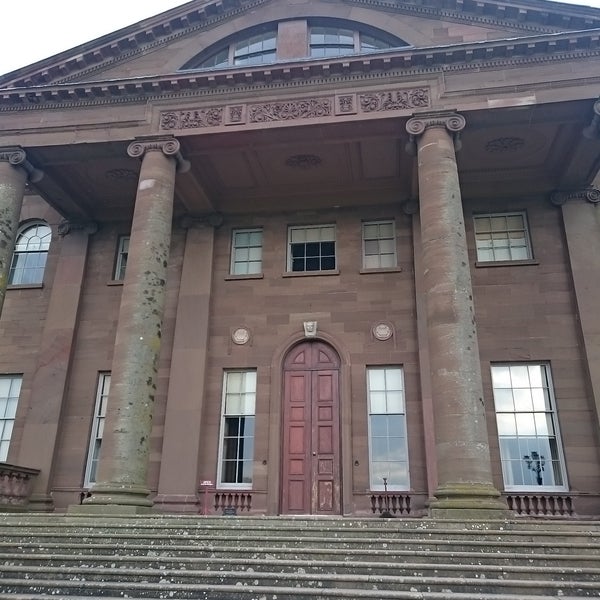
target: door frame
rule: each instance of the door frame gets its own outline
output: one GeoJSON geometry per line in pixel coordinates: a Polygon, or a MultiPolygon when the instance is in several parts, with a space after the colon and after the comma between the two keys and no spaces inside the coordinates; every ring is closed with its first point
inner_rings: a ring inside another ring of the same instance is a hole
{"type": "Polygon", "coordinates": [[[281,501],[281,470],[282,448],[281,450],[283,418],[282,414],[284,386],[283,376],[285,359],[290,350],[299,343],[308,339],[321,341],[332,347],[340,358],[339,382],[338,380],[340,403],[339,407],[340,429],[341,474],[341,489],[340,498],[342,515],[352,514],[353,510],[352,488],[353,490],[353,458],[351,428],[352,406],[350,359],[349,354],[342,344],[334,337],[319,328],[317,336],[307,338],[300,323],[299,330],[284,340],[274,353],[271,364],[271,381],[269,403],[269,425],[268,448],[266,462],[266,473],[265,481],[267,513],[273,515],[280,515],[281,501]]]}
{"type": "Polygon", "coordinates": [[[341,400],[339,387],[341,360],[335,349],[324,341],[309,339],[294,345],[285,355],[283,369],[283,390],[282,401],[280,510],[281,514],[340,515],[342,511],[342,460],[340,404],[341,400]],[[291,506],[295,498],[302,498],[295,510],[291,506]],[[301,363],[291,361],[301,358],[301,363]],[[293,454],[293,446],[299,449],[293,454]]]}

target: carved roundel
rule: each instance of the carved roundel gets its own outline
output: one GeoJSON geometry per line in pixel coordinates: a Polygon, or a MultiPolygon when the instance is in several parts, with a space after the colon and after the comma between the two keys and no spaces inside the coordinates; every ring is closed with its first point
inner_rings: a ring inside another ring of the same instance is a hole
{"type": "Polygon", "coordinates": [[[373,326],[372,331],[373,335],[377,340],[384,341],[390,339],[393,335],[393,330],[391,326],[387,323],[383,322],[379,322],[373,326]]]}
{"type": "Polygon", "coordinates": [[[234,330],[231,336],[233,342],[238,345],[243,345],[249,342],[250,338],[250,333],[248,329],[242,327],[234,330]]]}

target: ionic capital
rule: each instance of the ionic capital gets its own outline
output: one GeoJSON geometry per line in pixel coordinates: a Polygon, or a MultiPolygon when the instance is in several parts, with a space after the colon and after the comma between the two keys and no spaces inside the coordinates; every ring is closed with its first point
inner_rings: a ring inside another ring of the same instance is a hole
{"type": "Polygon", "coordinates": [[[584,138],[593,139],[600,139],[600,97],[595,102],[593,106],[593,112],[594,114],[590,123],[583,131],[584,138]]]}
{"type": "Polygon", "coordinates": [[[446,129],[452,137],[454,143],[455,151],[459,151],[461,146],[460,137],[460,133],[464,128],[466,124],[465,118],[461,115],[453,111],[436,112],[420,113],[407,120],[406,129],[409,135],[409,140],[406,146],[407,153],[416,154],[416,139],[424,133],[429,128],[433,127],[446,129]]]}
{"type": "Polygon", "coordinates": [[[170,137],[138,138],[128,146],[127,152],[130,157],[137,158],[142,158],[146,152],[161,151],[165,156],[174,158],[177,163],[177,172],[187,172],[190,167],[189,161],[185,160],[182,155],[180,150],[181,146],[177,138],[170,137]]]}
{"type": "Polygon", "coordinates": [[[1,148],[0,149],[0,162],[7,162],[15,167],[22,168],[27,174],[28,180],[33,183],[39,182],[43,176],[43,172],[37,169],[27,160],[27,156],[25,150],[18,146],[1,148]]]}
{"type": "Polygon", "coordinates": [[[557,191],[552,193],[550,197],[550,202],[556,206],[561,206],[571,200],[584,200],[593,204],[597,204],[600,203],[600,190],[593,188],[585,188],[587,189],[564,191],[557,191]]]}

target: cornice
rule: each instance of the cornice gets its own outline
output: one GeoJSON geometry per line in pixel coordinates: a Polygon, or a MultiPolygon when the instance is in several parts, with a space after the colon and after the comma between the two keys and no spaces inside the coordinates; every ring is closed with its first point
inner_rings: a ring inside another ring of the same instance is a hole
{"type": "Polygon", "coordinates": [[[168,75],[82,83],[58,84],[33,87],[0,89],[0,111],[29,110],[60,108],[67,106],[93,106],[144,102],[178,98],[227,95],[259,91],[293,89],[335,84],[369,82],[391,78],[416,80],[445,72],[492,68],[507,68],[540,64],[549,62],[600,58],[600,30],[586,31],[439,47],[413,48],[325,60],[308,60],[264,65],[260,67],[180,72],[168,75]]]}
{"type": "MultiPolygon", "coordinates": [[[[32,87],[53,83],[65,83],[91,75],[191,34],[212,27],[226,20],[267,4],[273,0],[219,0],[212,2],[190,3],[126,28],[40,62],[37,69],[33,70],[34,65],[0,76],[0,82],[10,83],[14,87],[32,87]]],[[[501,2],[490,0],[341,0],[347,4],[433,19],[442,19],[469,24],[505,28],[537,34],[569,30],[584,30],[600,28],[600,11],[596,9],[533,1],[527,2],[501,2]]]]}

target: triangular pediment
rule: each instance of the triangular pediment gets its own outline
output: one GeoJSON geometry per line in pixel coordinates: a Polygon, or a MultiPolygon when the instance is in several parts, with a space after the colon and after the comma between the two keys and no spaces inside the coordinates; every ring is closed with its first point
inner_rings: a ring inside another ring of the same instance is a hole
{"type": "Polygon", "coordinates": [[[30,88],[50,85],[125,80],[159,77],[177,73],[196,56],[238,32],[267,23],[308,19],[336,19],[344,23],[356,22],[399,39],[412,49],[456,47],[460,45],[557,34],[561,32],[592,30],[600,27],[600,10],[540,0],[512,2],[461,0],[314,0],[291,5],[277,0],[196,0],[34,64],[0,77],[0,88],[30,88]]]}

